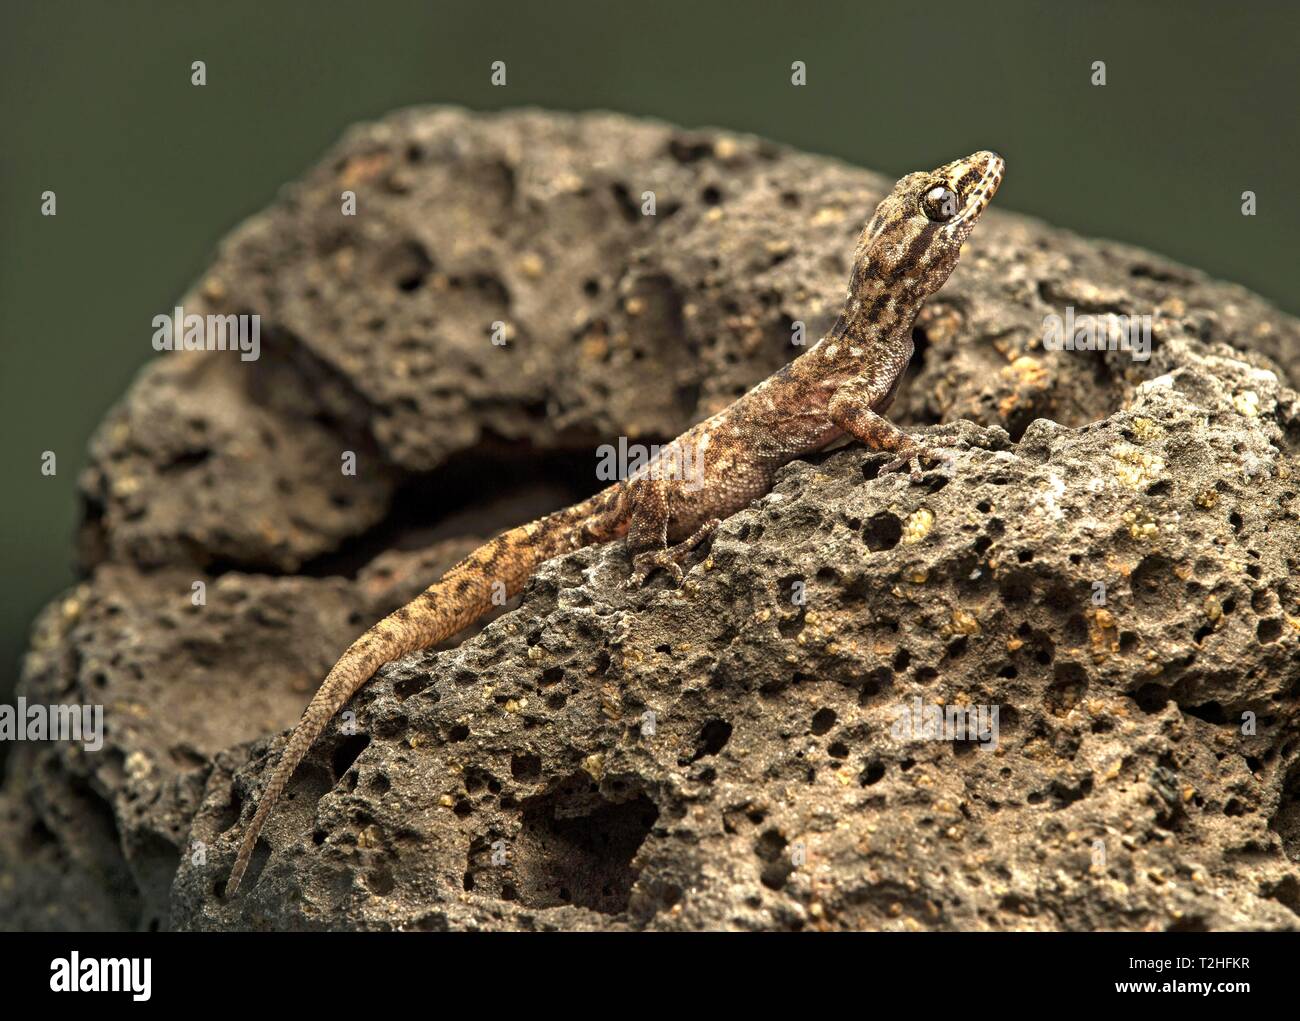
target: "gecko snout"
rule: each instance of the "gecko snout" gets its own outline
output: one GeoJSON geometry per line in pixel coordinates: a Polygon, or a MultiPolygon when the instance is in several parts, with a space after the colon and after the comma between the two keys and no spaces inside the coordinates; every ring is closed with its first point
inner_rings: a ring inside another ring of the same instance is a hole
{"type": "MultiPolygon", "coordinates": [[[[977,218],[996,193],[1004,175],[1005,161],[1001,155],[991,150],[982,150],[951,163],[939,171],[939,177],[945,180],[945,184],[936,185],[934,191],[942,191],[950,214],[946,221],[954,224],[977,218]]],[[[923,208],[927,205],[923,199],[923,208]]]]}

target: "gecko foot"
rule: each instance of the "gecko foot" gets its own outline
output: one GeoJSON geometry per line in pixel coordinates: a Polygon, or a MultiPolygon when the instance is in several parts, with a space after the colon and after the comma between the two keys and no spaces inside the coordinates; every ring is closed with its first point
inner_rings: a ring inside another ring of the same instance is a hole
{"type": "Polygon", "coordinates": [[[680,586],[684,577],[682,563],[693,550],[706,540],[711,537],[721,523],[719,519],[711,519],[700,527],[687,539],[673,546],[660,550],[651,550],[636,554],[632,560],[633,571],[627,583],[628,588],[640,588],[654,571],[661,568],[668,571],[672,575],[675,584],[680,586]]]}
{"type": "Polygon", "coordinates": [[[880,469],[881,474],[905,468],[910,468],[909,478],[914,482],[919,482],[922,478],[921,460],[926,460],[939,465],[942,472],[949,473],[956,460],[952,452],[939,448],[932,448],[909,440],[897,449],[897,456],[880,469]]]}
{"type": "Polygon", "coordinates": [[[627,588],[632,589],[641,587],[655,570],[662,568],[668,571],[673,577],[675,584],[680,585],[685,574],[680,564],[669,555],[669,550],[658,550],[638,554],[633,559],[633,571],[627,582],[627,588]]]}

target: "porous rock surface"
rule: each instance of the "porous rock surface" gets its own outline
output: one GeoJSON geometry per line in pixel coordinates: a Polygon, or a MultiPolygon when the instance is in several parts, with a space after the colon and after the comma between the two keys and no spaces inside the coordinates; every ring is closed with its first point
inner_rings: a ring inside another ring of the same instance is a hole
{"type": "Polygon", "coordinates": [[[596,443],[669,438],[789,360],[793,322],[817,337],[841,301],[855,235],[890,180],[748,137],[614,117],[418,109],[358,128],[272,207],[237,229],[183,303],[187,311],[261,314],[263,358],[173,353],[152,362],[94,437],[81,542],[85,579],[37,620],[19,691],[33,702],[103,703],[109,730],[102,752],[63,745],[13,745],[0,795],[0,916],[10,928],[812,929],[1292,929],[1300,925],[1300,591],[1297,587],[1300,324],[1247,292],[1128,246],[1087,240],[993,208],[916,330],[918,353],[892,418],[959,452],[952,472],[879,476],[882,458],[854,444],[784,468],[772,493],[728,520],[676,590],[662,574],[632,592],[620,543],[547,563],[518,602],[459,644],[386,667],[312,751],[268,826],[240,895],[221,897],[237,839],[289,727],[339,651],[491,532],[595,490],[596,443]],[[1067,307],[1153,316],[1153,356],[1043,351],[1043,317],[1067,307]],[[900,707],[922,704],[998,706],[997,743],[917,739],[896,727],[900,707]],[[340,215],[342,191],[356,192],[358,216],[340,215]]]}

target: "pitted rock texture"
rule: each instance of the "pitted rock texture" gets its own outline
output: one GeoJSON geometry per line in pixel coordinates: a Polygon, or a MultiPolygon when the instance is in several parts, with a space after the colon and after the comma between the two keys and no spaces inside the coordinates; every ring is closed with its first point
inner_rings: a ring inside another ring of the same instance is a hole
{"type": "Polygon", "coordinates": [[[187,311],[261,314],[264,357],[247,364],[225,353],[165,355],[146,370],[94,439],[81,550],[87,578],[38,620],[21,686],[28,701],[103,702],[110,729],[104,751],[18,744],[9,753],[0,805],[0,917],[21,928],[1035,928],[1296,928],[1300,923],[1300,591],[1297,586],[1300,324],[1247,292],[1136,249],[1088,240],[994,209],[983,218],[956,273],[916,326],[917,356],[892,418],[959,451],[952,473],[879,477],[882,458],[853,445],[785,468],[771,494],[727,521],[677,590],[662,576],[631,592],[621,543],[547,563],[518,603],[454,648],[411,656],[384,669],[312,751],[270,823],[239,897],[220,897],[235,845],[288,728],[339,650],[489,533],[593,491],[596,443],[670,438],[791,358],[794,323],[815,340],[842,299],[855,235],[891,181],[755,139],[599,115],[497,114],[431,108],[359,127],[274,206],[236,230],[184,304],[187,311]],[[1042,350],[1043,316],[1074,312],[1152,315],[1152,357],[1042,350]],[[901,708],[923,705],[998,707],[997,743],[917,739],[897,726],[901,708]],[[341,191],[356,192],[358,216],[340,215],[341,191]],[[355,477],[339,471],[344,451],[358,455],[355,477]]]}

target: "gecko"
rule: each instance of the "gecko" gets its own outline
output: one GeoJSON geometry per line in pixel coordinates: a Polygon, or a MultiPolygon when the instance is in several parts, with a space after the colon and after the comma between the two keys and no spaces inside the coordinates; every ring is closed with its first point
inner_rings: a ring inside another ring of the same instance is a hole
{"type": "Polygon", "coordinates": [[[292,732],[246,827],[224,893],[228,899],[238,891],[262,828],[303,758],[336,713],[385,664],[443,641],[477,620],[494,605],[494,596],[518,594],[540,563],[581,548],[625,538],[632,569],[628,586],[640,586],[655,570],[664,569],[680,585],[687,556],[714,533],[724,519],[768,492],[780,466],[846,437],[895,456],[880,471],[909,469],[911,480],[921,480],[921,461],[952,463],[952,453],[921,444],[885,418],[913,353],[912,326],[925,300],[947,281],[973,228],[1001,184],[1006,163],[995,151],[980,151],[929,171],[910,173],[898,180],[863,228],[854,253],[847,297],[832,328],[806,351],[720,411],[692,427],[625,478],[577,504],[501,533],[467,556],[413,600],[379,621],[353,642],[328,673],[292,732]]]}

